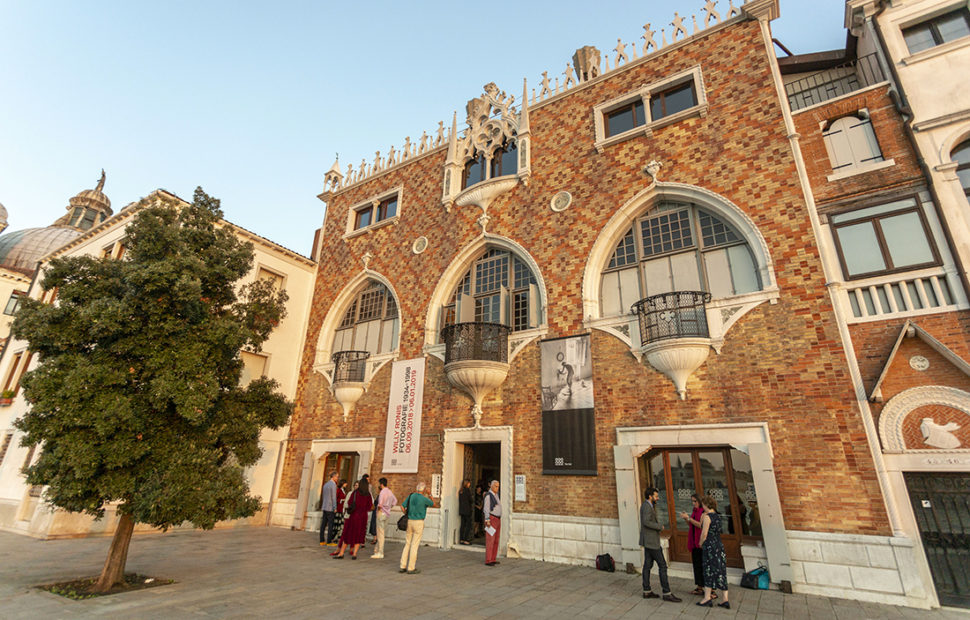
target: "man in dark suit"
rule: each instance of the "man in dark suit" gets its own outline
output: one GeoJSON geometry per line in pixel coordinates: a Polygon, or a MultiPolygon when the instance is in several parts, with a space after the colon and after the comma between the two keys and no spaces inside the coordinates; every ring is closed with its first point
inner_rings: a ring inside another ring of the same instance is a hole
{"type": "Polygon", "coordinates": [[[663,529],[656,514],[655,505],[659,498],[659,493],[656,488],[652,487],[645,490],[645,500],[641,506],[640,513],[640,537],[639,544],[644,547],[644,564],[642,574],[643,598],[661,598],[650,588],[650,575],[654,562],[658,565],[659,576],[662,589],[662,597],[664,601],[675,602],[681,602],[681,599],[671,593],[668,578],[666,562],[664,558],[660,540],[660,533],[663,529]]]}
{"type": "Polygon", "coordinates": [[[458,495],[459,503],[459,514],[461,522],[459,539],[461,544],[467,545],[471,545],[472,527],[472,522],[474,507],[471,489],[471,483],[469,479],[464,479],[458,495]]]}

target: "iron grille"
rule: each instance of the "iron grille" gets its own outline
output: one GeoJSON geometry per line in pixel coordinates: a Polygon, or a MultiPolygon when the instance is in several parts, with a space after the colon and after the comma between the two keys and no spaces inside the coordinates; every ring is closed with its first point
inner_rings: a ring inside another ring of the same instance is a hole
{"type": "Polygon", "coordinates": [[[854,60],[789,83],[784,86],[793,112],[867,87],[885,80],[883,72],[879,64],[876,54],[870,54],[854,60]]]}
{"type": "Polygon", "coordinates": [[[340,351],[333,354],[332,359],[335,365],[334,372],[334,382],[364,382],[365,378],[366,362],[370,355],[369,351],[354,351],[340,351]]]}
{"type": "Polygon", "coordinates": [[[665,339],[692,337],[709,337],[709,331],[706,316],[706,304],[711,298],[710,293],[699,291],[679,291],[650,296],[635,303],[630,310],[638,316],[642,345],[665,339]]]}
{"type": "Polygon", "coordinates": [[[445,363],[474,360],[508,363],[508,343],[509,327],[498,323],[480,322],[467,322],[448,325],[442,331],[442,338],[446,344],[445,363]]]}

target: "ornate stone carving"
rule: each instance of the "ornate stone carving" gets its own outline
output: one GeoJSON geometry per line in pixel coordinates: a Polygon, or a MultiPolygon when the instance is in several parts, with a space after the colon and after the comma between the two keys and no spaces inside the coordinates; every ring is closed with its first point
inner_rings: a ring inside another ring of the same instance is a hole
{"type": "Polygon", "coordinates": [[[657,183],[658,179],[659,172],[663,166],[663,164],[656,160],[651,160],[643,170],[651,177],[653,183],[657,183]]]}
{"type": "Polygon", "coordinates": [[[491,159],[497,149],[501,148],[509,141],[515,139],[518,127],[518,120],[510,107],[514,102],[514,96],[506,95],[505,91],[500,91],[494,83],[490,82],[484,86],[484,94],[467,102],[466,107],[468,131],[460,147],[465,158],[473,157],[480,153],[491,159]]]}
{"type": "Polygon", "coordinates": [[[736,306],[730,307],[721,308],[721,318],[722,324],[726,324],[730,319],[733,316],[741,309],[741,306],[736,306]]]}
{"type": "Polygon", "coordinates": [[[907,451],[903,431],[903,424],[908,414],[916,408],[927,405],[941,405],[962,411],[970,417],[970,393],[949,386],[922,386],[909,389],[899,393],[887,402],[879,418],[879,432],[886,453],[901,453],[907,451]]]}
{"type": "Polygon", "coordinates": [[[412,252],[417,255],[422,253],[428,246],[428,239],[424,236],[420,236],[413,242],[412,247],[412,252]]]}
{"type": "Polygon", "coordinates": [[[601,53],[595,46],[585,46],[577,49],[573,56],[573,63],[580,82],[584,82],[594,78],[600,75],[601,53]]]}
{"type": "Polygon", "coordinates": [[[562,212],[570,206],[572,201],[572,195],[567,191],[561,191],[554,195],[551,201],[551,209],[555,212],[562,212]]]}
{"type": "Polygon", "coordinates": [[[920,431],[926,444],[937,448],[949,450],[961,447],[961,442],[957,437],[952,434],[952,431],[958,430],[962,427],[953,422],[942,425],[937,424],[932,418],[922,418],[920,426],[920,431]]]}
{"type": "Polygon", "coordinates": [[[686,400],[686,382],[696,369],[702,365],[709,355],[711,342],[709,338],[677,338],[655,342],[645,345],[640,349],[651,366],[664,374],[672,381],[681,400],[686,400]]]}

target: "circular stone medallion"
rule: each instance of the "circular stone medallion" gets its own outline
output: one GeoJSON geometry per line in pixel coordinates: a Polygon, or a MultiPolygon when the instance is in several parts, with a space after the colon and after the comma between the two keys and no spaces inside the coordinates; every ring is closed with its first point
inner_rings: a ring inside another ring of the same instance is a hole
{"type": "Polygon", "coordinates": [[[555,212],[562,212],[570,206],[572,201],[572,197],[570,193],[566,191],[561,191],[554,195],[551,201],[551,209],[555,212]]]}
{"type": "Polygon", "coordinates": [[[423,252],[428,246],[428,241],[426,237],[420,236],[413,242],[412,247],[412,252],[415,254],[419,254],[423,252]]]}
{"type": "Polygon", "coordinates": [[[909,363],[911,367],[915,370],[920,371],[924,371],[929,368],[930,364],[929,360],[925,357],[921,355],[914,355],[909,359],[909,363]]]}

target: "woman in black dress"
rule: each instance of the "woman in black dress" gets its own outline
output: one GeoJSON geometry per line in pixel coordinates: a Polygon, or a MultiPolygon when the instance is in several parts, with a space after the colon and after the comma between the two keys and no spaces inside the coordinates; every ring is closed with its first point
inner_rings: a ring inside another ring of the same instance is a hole
{"type": "Polygon", "coordinates": [[[710,607],[714,604],[712,589],[723,592],[723,601],[717,605],[730,610],[728,599],[728,589],[726,575],[726,555],[720,536],[723,531],[721,517],[717,512],[716,500],[711,495],[706,495],[702,500],[704,514],[701,520],[702,527],[700,539],[704,578],[704,598],[696,605],[710,607]]]}

